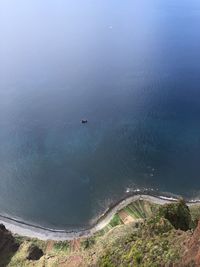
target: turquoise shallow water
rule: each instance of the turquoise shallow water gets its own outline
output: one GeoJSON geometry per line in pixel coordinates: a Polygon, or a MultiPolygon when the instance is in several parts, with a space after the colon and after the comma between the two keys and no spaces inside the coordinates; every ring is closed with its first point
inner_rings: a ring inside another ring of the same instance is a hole
{"type": "Polygon", "coordinates": [[[199,197],[200,181],[199,177],[200,169],[200,52],[199,48],[200,40],[200,4],[196,1],[130,1],[42,1],[28,1],[20,0],[17,4],[10,0],[0,2],[0,31],[1,37],[0,52],[0,213],[46,227],[55,228],[84,228],[109,205],[125,195],[127,189],[152,189],[156,191],[183,195],[189,198],[199,197]],[[82,118],[89,120],[87,124],[80,124],[82,118]]]}

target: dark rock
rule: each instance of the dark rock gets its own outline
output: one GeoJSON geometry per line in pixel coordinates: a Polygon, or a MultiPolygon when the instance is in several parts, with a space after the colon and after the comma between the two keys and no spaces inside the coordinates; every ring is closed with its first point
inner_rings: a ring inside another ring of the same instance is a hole
{"type": "Polygon", "coordinates": [[[3,224],[0,224],[0,257],[2,252],[2,255],[5,251],[16,252],[18,250],[19,246],[19,244],[17,243],[15,239],[12,235],[5,227],[3,224]]]}
{"type": "Polygon", "coordinates": [[[10,247],[12,252],[16,252],[19,248],[20,244],[15,242],[10,246],[12,247],[10,247]]]}
{"type": "Polygon", "coordinates": [[[15,239],[12,235],[5,227],[3,224],[0,224],[0,266],[7,266],[9,263],[11,259],[18,249],[20,245],[15,239]]]}
{"type": "Polygon", "coordinates": [[[6,231],[6,227],[2,224],[0,224],[0,230],[5,231],[6,231]]]}
{"type": "Polygon", "coordinates": [[[33,246],[30,246],[28,253],[27,259],[30,260],[39,260],[44,254],[42,250],[36,246],[35,245],[31,245],[33,246]]]}

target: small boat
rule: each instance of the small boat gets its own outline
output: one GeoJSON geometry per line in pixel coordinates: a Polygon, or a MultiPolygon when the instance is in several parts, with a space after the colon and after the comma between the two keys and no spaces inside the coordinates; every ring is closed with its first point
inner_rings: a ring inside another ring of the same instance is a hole
{"type": "Polygon", "coordinates": [[[88,122],[86,119],[82,119],[81,122],[82,123],[84,124],[88,122]]]}

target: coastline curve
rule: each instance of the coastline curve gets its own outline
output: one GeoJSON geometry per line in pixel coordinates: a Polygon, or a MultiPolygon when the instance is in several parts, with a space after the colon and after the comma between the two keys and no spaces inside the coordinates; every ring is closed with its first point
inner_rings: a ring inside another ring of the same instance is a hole
{"type": "MultiPolygon", "coordinates": [[[[6,228],[14,234],[31,238],[37,238],[41,240],[52,240],[59,241],[70,240],[82,237],[89,237],[101,230],[109,223],[115,213],[116,213],[120,210],[135,201],[139,200],[143,200],[148,201],[152,203],[162,205],[175,202],[179,199],[175,198],[162,196],[156,196],[144,194],[135,194],[137,195],[128,196],[107,209],[93,225],[86,229],[80,230],[72,230],[66,231],[68,230],[62,230],[50,229],[30,224],[13,218],[10,218],[6,216],[0,215],[0,223],[4,224],[6,228]]],[[[186,201],[187,205],[192,205],[199,204],[200,201],[186,201]]]]}

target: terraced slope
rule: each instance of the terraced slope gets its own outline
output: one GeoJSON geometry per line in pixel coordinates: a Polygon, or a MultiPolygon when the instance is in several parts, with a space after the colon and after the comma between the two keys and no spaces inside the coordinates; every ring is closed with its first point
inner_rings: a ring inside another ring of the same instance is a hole
{"type": "Polygon", "coordinates": [[[18,266],[23,267],[93,267],[124,267],[128,266],[155,267],[166,266],[185,267],[182,258],[185,257],[185,263],[190,264],[193,259],[191,258],[186,261],[188,250],[196,261],[191,266],[197,266],[200,253],[196,248],[196,244],[200,244],[200,223],[197,231],[193,234],[193,227],[194,229],[200,217],[200,206],[192,205],[188,208],[184,203],[174,204],[162,206],[142,200],[137,200],[116,213],[106,227],[89,238],[81,238],[77,240],[61,242],[49,241],[46,242],[35,239],[24,238],[17,236],[13,237],[9,232],[5,230],[6,235],[18,249],[16,253],[10,250],[6,251],[0,259],[0,267],[14,267],[18,266]],[[44,255],[37,261],[28,260],[28,256],[30,249],[33,245],[43,250],[44,255]],[[178,223],[184,221],[189,222],[188,226],[192,230],[184,231],[175,229],[178,223]],[[169,217],[169,220],[164,217],[169,215],[165,212],[171,211],[173,216],[169,217]],[[175,217],[176,221],[169,221],[175,217]]]}

